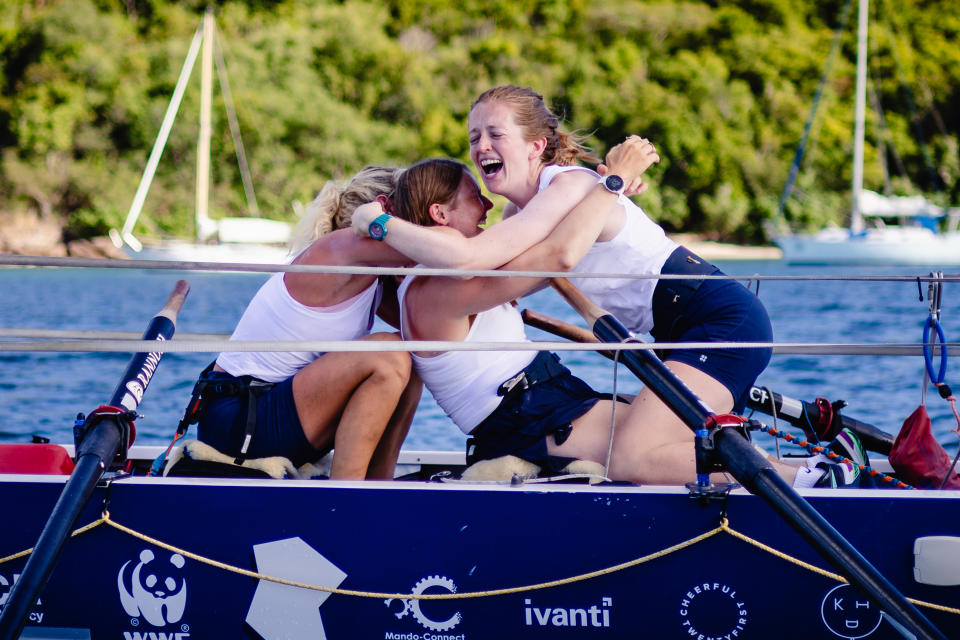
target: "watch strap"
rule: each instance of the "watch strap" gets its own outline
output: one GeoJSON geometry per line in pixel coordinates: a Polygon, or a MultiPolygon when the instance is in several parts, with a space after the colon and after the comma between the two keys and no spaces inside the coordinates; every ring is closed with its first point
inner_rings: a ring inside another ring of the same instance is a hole
{"type": "Polygon", "coordinates": [[[598,183],[604,186],[609,191],[618,195],[623,195],[626,185],[623,179],[619,176],[612,174],[599,177],[598,183]]]}
{"type": "Polygon", "coordinates": [[[382,213],[373,220],[368,227],[368,233],[371,238],[378,241],[382,241],[387,236],[386,223],[392,216],[386,213],[382,213]]]}

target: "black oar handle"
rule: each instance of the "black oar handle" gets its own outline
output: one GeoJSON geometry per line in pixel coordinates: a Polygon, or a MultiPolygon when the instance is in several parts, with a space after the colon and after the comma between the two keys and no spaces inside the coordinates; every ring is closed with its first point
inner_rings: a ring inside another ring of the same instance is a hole
{"type": "MultiPolygon", "coordinates": [[[[754,386],[748,394],[747,406],[752,409],[773,415],[804,431],[808,438],[821,438],[815,431],[813,425],[821,421],[822,408],[815,402],[794,399],[780,394],[768,389],[754,386]]],[[[892,435],[871,424],[840,414],[838,409],[833,414],[826,439],[830,439],[843,428],[848,428],[858,436],[866,449],[889,456],[895,439],[892,435]]]]}
{"type": "MultiPolygon", "coordinates": [[[[769,461],[764,457],[735,429],[720,429],[716,436],[716,451],[730,473],[742,484],[765,501],[856,587],[866,594],[893,618],[918,638],[947,640],[945,636],[838,532],[777,473],[769,461]]],[[[620,352],[620,360],[690,428],[695,430],[705,425],[712,414],[684,383],[651,352],[628,350],[620,352]]],[[[551,281],[555,289],[583,316],[602,342],[615,342],[633,339],[632,334],[610,314],[590,301],[566,279],[556,278],[551,281]]]]}
{"type": "MultiPolygon", "coordinates": [[[[64,544],[108,464],[113,460],[120,446],[131,443],[121,443],[121,434],[125,432],[123,421],[129,419],[116,411],[103,411],[77,448],[76,465],[45,525],[19,579],[14,585],[0,615],[0,640],[17,639],[23,630],[29,610],[46,584],[62,551],[64,544]]],[[[110,406],[135,411],[159,362],[162,352],[134,354],[114,393],[110,406]]],[[[168,340],[173,336],[177,315],[189,290],[189,283],[180,279],[160,311],[154,316],[143,335],[143,340],[168,340]]]]}

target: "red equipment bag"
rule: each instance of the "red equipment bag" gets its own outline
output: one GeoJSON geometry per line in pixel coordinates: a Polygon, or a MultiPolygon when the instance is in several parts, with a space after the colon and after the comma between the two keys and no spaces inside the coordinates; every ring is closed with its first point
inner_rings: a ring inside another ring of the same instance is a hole
{"type": "MultiPolygon", "coordinates": [[[[902,481],[913,485],[918,488],[927,488],[938,489],[951,466],[952,461],[944,449],[932,435],[931,424],[925,405],[920,405],[905,421],[893,444],[889,457],[889,461],[902,481]]],[[[952,471],[943,489],[960,489],[960,478],[956,471],[952,471]]]]}

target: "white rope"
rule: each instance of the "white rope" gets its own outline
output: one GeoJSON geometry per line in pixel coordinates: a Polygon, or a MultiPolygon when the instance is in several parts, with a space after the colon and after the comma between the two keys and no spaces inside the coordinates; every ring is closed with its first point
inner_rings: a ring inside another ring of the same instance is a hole
{"type": "MultiPolygon", "coordinates": [[[[196,271],[270,273],[279,272],[372,275],[431,275],[461,277],[466,276],[474,277],[597,278],[683,280],[687,279],[755,281],[763,280],[778,281],[846,281],[884,282],[927,282],[933,280],[932,276],[862,275],[853,276],[831,275],[737,275],[655,274],[592,273],[545,271],[460,270],[417,267],[369,267],[351,266],[270,264],[141,260],[0,255],[0,265],[62,267],[77,268],[196,271]]],[[[960,282],[960,274],[951,274],[936,278],[942,282],[960,282]]]]}
{"type": "MultiPolygon", "coordinates": [[[[125,339],[91,340],[0,340],[0,352],[94,352],[117,353],[152,352],[175,353],[222,352],[376,352],[421,351],[602,351],[625,350],[629,351],[690,349],[694,350],[768,348],[779,354],[910,356],[922,355],[922,345],[911,343],[786,343],[760,342],[647,342],[583,343],[540,341],[520,342],[406,341],[225,341],[220,335],[213,339],[157,341],[125,339]]],[[[945,343],[950,355],[960,356],[960,343],[945,343]]]]}
{"type": "MultiPolygon", "coordinates": [[[[73,340],[81,339],[100,340],[119,339],[138,340],[144,332],[96,330],[77,330],[0,328],[0,338],[54,339],[73,340]]],[[[173,340],[226,340],[230,334],[197,333],[182,332],[174,335],[173,340]]]]}

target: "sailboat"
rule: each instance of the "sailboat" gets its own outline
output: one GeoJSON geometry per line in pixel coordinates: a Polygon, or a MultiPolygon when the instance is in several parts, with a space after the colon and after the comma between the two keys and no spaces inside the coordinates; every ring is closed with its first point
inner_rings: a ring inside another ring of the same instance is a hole
{"type": "Polygon", "coordinates": [[[276,264],[287,262],[287,246],[292,226],[287,222],[260,217],[233,106],[222,58],[215,46],[215,23],[212,11],[208,9],[193,38],[157,137],[124,224],[121,230],[111,229],[109,235],[115,246],[124,249],[130,257],[147,260],[276,264]],[[196,234],[195,241],[169,240],[144,245],[133,233],[198,54],[201,54],[201,101],[200,130],[198,139],[195,219],[196,234]],[[211,111],[214,57],[216,52],[220,83],[251,217],[228,217],[213,219],[209,215],[211,111]]]}
{"type": "Polygon", "coordinates": [[[849,228],[831,227],[814,234],[787,234],[774,236],[774,242],[782,249],[784,261],[793,264],[953,266],[960,265],[960,207],[941,208],[921,196],[885,196],[863,188],[863,178],[867,59],[868,0],[860,0],[858,12],[858,38],[854,146],[854,167],[852,185],[852,205],[849,228]]]}

